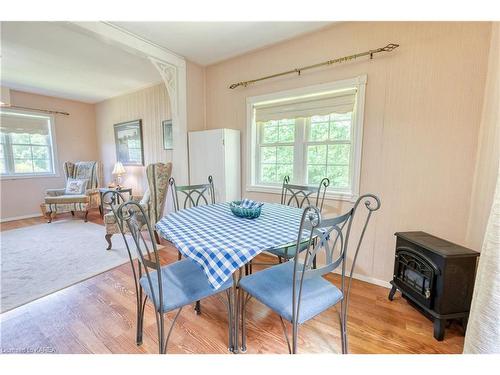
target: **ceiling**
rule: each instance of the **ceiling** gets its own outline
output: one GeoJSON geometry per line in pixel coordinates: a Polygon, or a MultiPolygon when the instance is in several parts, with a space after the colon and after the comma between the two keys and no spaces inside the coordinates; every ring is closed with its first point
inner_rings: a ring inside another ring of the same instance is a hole
{"type": "MultiPolygon", "coordinates": [[[[1,85],[12,89],[92,103],[138,90],[161,82],[161,77],[152,64],[144,58],[98,39],[69,22],[1,22],[1,85]]],[[[113,22],[114,25],[148,40],[192,61],[204,66],[288,39],[326,26],[330,22],[113,22]]]]}
{"type": "Polygon", "coordinates": [[[189,60],[204,66],[212,64],[257,49],[313,31],[333,23],[331,22],[111,22],[113,24],[153,42],[182,56],[189,60]]]}
{"type": "Polygon", "coordinates": [[[1,85],[12,89],[59,97],[91,103],[94,103],[140,89],[161,82],[161,77],[152,64],[145,59],[103,42],[90,35],[83,33],[66,23],[60,22],[1,22],[1,85]]]}

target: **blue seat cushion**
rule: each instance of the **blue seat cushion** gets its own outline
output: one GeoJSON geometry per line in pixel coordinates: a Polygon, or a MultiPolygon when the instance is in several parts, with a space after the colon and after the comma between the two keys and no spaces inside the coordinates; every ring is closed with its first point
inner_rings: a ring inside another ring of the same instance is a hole
{"type": "MultiPolygon", "coordinates": [[[[296,253],[296,244],[292,245],[268,250],[266,251],[277,256],[288,259],[295,257],[296,253]]],[[[308,245],[308,241],[301,243],[299,247],[299,253],[307,249],[308,245]]]]}
{"type": "MultiPolygon", "coordinates": [[[[166,312],[176,309],[218,293],[232,287],[232,281],[228,280],[219,289],[213,289],[202,269],[196,263],[189,259],[184,259],[168,265],[161,267],[161,275],[163,302],[159,311],[166,312]]],[[[139,281],[147,296],[153,301],[153,298],[147,276],[143,275],[139,281]]],[[[150,276],[153,287],[155,297],[158,298],[157,302],[159,302],[158,285],[158,276],[156,271],[150,271],[150,276]]]]}
{"type": "MultiPolygon", "coordinates": [[[[250,294],[255,298],[273,310],[286,320],[292,321],[292,295],[293,273],[294,261],[289,261],[242,278],[239,285],[244,290],[250,294]]],[[[342,300],[343,296],[342,292],[334,285],[323,278],[320,276],[304,280],[298,319],[299,325],[317,315],[342,300]]]]}

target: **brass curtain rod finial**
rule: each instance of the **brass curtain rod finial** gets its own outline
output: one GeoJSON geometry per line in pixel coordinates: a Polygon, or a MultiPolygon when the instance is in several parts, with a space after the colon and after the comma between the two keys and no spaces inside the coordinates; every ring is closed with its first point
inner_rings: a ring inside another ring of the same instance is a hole
{"type": "Polygon", "coordinates": [[[390,43],[385,46],[380,48],[359,53],[330,60],[324,62],[303,67],[297,68],[287,71],[266,76],[251,80],[235,83],[230,85],[228,89],[234,89],[240,86],[246,87],[251,84],[261,81],[282,76],[297,73],[300,77],[302,71],[317,68],[323,66],[346,62],[352,60],[354,60],[360,57],[367,56],[373,60],[374,54],[384,52],[391,52],[400,45],[395,43],[390,43]]]}
{"type": "Polygon", "coordinates": [[[395,48],[399,47],[399,44],[391,43],[386,46],[382,48],[382,51],[386,52],[390,52],[394,50],[395,48]]]}

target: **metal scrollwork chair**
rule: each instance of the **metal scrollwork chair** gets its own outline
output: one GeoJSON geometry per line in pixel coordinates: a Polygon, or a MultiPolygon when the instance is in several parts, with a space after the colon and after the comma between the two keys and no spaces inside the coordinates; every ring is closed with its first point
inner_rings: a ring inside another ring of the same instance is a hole
{"type": "MultiPolygon", "coordinates": [[[[290,179],[289,176],[285,176],[283,181],[281,197],[281,205],[294,206],[302,209],[305,206],[313,206],[318,208],[321,213],[322,210],[326,191],[331,181],[327,178],[323,178],[317,187],[311,186],[289,184],[290,179]]],[[[296,243],[268,250],[265,252],[275,255],[278,259],[278,263],[282,263],[283,260],[288,260],[295,257],[297,248],[296,243]]],[[[255,262],[251,262],[248,269],[251,274],[253,265],[270,265],[274,263],[255,262]]],[[[299,252],[303,252],[307,247],[307,240],[299,245],[299,252]]],[[[313,258],[313,265],[315,266],[316,260],[313,258]]]]}
{"type": "Polygon", "coordinates": [[[192,207],[196,207],[200,205],[215,204],[215,194],[213,180],[212,176],[208,176],[208,183],[206,184],[193,185],[177,186],[173,177],[169,179],[169,183],[172,188],[174,207],[175,211],[192,207]],[[179,196],[181,196],[181,201],[179,201],[179,196]]]}
{"type": "MultiPolygon", "coordinates": [[[[224,292],[226,293],[227,302],[222,299],[228,310],[229,339],[228,343],[229,347],[233,347],[232,330],[232,306],[230,295],[231,282],[229,281],[216,290],[211,287],[202,269],[189,259],[182,260],[164,266],[160,266],[160,259],[152,228],[146,212],[139,203],[133,201],[123,202],[120,206],[111,205],[111,209],[115,215],[124,241],[126,245],[133,274],[136,292],[137,314],[137,328],[136,341],[137,345],[141,345],[143,336],[143,324],[145,307],[148,297],[153,303],[157,325],[160,355],[166,353],[169,339],[176,321],[183,307],[201,299],[224,292]],[[165,329],[164,313],[177,310],[168,333],[165,329]],[[147,229],[145,237],[141,229],[144,225],[147,229]],[[125,235],[125,225],[130,236],[125,235]]],[[[115,194],[110,200],[116,200],[120,193],[113,191],[109,191],[104,194],[115,194]]]]}
{"type": "MultiPolygon", "coordinates": [[[[177,186],[173,177],[169,178],[169,184],[171,187],[173,197],[174,209],[176,211],[183,209],[204,205],[213,204],[215,203],[215,191],[212,176],[208,176],[208,184],[191,185],[177,186]],[[181,200],[178,199],[180,195],[181,200]]],[[[201,314],[201,308],[200,301],[196,301],[195,310],[198,315],[201,314]]],[[[182,254],[178,250],[178,260],[182,259],[182,254]]]]}
{"type": "Polygon", "coordinates": [[[238,302],[241,307],[242,333],[242,351],[246,350],[246,306],[249,300],[253,297],[279,314],[282,326],[290,353],[297,353],[298,326],[331,307],[340,303],[340,312],[337,308],[340,324],[342,353],[348,353],[347,322],[347,316],[352,277],[361,244],[371,217],[372,213],[380,208],[380,199],[376,196],[369,193],[360,197],[348,212],[338,217],[322,220],[319,208],[310,206],[304,209],[297,239],[297,247],[307,239],[307,250],[301,255],[295,255],[293,261],[286,262],[242,278],[239,284],[238,302]],[[348,281],[346,281],[346,262],[351,231],[354,217],[359,204],[362,200],[368,211],[358,241],[355,245],[348,281]],[[341,266],[341,287],[337,287],[322,277],[341,266]],[[324,251],[325,263],[316,269],[312,267],[312,261],[320,251],[324,251]],[[291,345],[283,319],[292,323],[292,338],[291,345]]]}
{"type": "MultiPolygon", "coordinates": [[[[169,178],[169,184],[171,187],[173,197],[174,209],[175,211],[192,207],[196,207],[200,205],[215,204],[215,194],[213,180],[212,176],[208,176],[208,183],[206,184],[193,185],[177,186],[173,177],[169,178]],[[179,196],[181,196],[181,200],[179,202],[179,196]]],[[[181,260],[181,253],[178,251],[178,259],[181,260]]]]}

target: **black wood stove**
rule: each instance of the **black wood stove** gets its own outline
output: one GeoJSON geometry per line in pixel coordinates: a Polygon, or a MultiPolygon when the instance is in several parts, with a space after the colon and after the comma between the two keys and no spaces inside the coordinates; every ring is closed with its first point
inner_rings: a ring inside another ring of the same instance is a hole
{"type": "Polygon", "coordinates": [[[423,232],[397,232],[397,236],[394,272],[389,298],[392,302],[396,290],[399,290],[404,298],[428,317],[434,321],[434,337],[439,341],[443,340],[447,320],[460,319],[465,332],[472,297],[478,252],[455,244],[423,232]]]}

